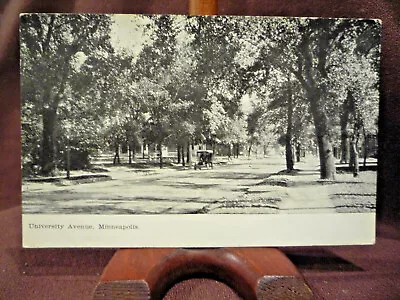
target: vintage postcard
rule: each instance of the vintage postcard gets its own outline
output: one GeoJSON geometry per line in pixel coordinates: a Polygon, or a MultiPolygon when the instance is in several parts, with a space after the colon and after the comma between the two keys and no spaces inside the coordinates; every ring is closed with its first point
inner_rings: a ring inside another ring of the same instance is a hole
{"type": "Polygon", "coordinates": [[[197,247],[374,244],[377,176],[380,33],[380,20],[219,16],[72,14],[22,14],[20,18],[20,56],[21,62],[23,247],[197,247]]]}

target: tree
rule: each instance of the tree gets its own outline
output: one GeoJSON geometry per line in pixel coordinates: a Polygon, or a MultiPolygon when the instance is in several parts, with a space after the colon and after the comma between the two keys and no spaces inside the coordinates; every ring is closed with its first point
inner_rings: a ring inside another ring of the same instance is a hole
{"type": "Polygon", "coordinates": [[[371,26],[368,22],[357,20],[340,20],[330,19],[326,20],[316,19],[293,19],[280,22],[279,26],[275,28],[279,34],[270,36],[266,45],[268,56],[272,63],[293,74],[301,85],[307,100],[315,128],[315,132],[319,150],[321,179],[333,179],[335,174],[335,163],[332,145],[332,125],[331,108],[338,105],[341,101],[331,101],[336,98],[343,99],[340,95],[335,97],[335,85],[345,86],[347,82],[337,78],[332,77],[332,71],[339,62],[341,70],[351,67],[345,65],[339,54],[341,48],[345,49],[353,46],[348,44],[349,38],[354,32],[358,33],[371,26]]]}
{"type": "MultiPolygon", "coordinates": [[[[347,68],[338,68],[331,74],[341,79],[348,84],[336,88],[342,89],[342,94],[347,94],[341,108],[340,122],[341,128],[341,162],[348,162],[350,153],[349,146],[349,139],[353,140],[356,145],[352,149],[357,149],[358,139],[364,140],[364,149],[367,149],[367,143],[368,135],[376,135],[377,128],[378,108],[378,85],[379,79],[378,75],[379,39],[379,30],[374,26],[369,26],[360,29],[355,33],[347,37],[346,44],[349,46],[341,50],[341,56],[345,57],[345,61],[347,68]]],[[[364,162],[366,159],[366,151],[364,151],[364,162]]],[[[350,159],[350,165],[356,163],[350,159]]],[[[353,153],[352,158],[359,157],[353,153]]]]}
{"type": "Polygon", "coordinates": [[[245,92],[239,72],[239,66],[235,60],[236,55],[240,48],[239,43],[239,37],[240,33],[238,29],[240,18],[212,17],[206,16],[193,19],[189,18],[186,27],[188,31],[192,36],[190,47],[192,51],[193,58],[196,63],[193,69],[191,79],[196,85],[201,86],[205,93],[202,98],[198,99],[195,105],[197,116],[193,116],[199,121],[197,124],[198,132],[197,137],[203,136],[206,141],[214,146],[217,142],[226,140],[225,136],[227,132],[226,127],[231,121],[240,118],[240,99],[245,92]]]}
{"type": "Polygon", "coordinates": [[[147,142],[154,143],[157,145],[159,151],[160,167],[163,165],[162,156],[162,147],[165,141],[170,135],[170,115],[169,111],[171,107],[173,100],[169,89],[170,85],[171,67],[174,61],[176,53],[176,39],[177,31],[175,30],[172,17],[167,15],[151,16],[153,22],[147,27],[153,31],[152,43],[144,46],[136,62],[135,67],[136,74],[135,75],[137,81],[145,82],[146,86],[151,88],[144,92],[146,95],[146,111],[149,115],[143,130],[143,136],[147,142]]]}
{"type": "MultiPolygon", "coordinates": [[[[377,23],[373,21],[347,20],[326,20],[318,22],[310,20],[306,30],[302,25],[302,39],[299,45],[302,51],[299,57],[298,66],[293,72],[302,85],[306,93],[309,103],[314,122],[319,149],[321,169],[321,178],[334,179],[335,168],[331,137],[331,123],[332,119],[329,115],[330,108],[329,95],[334,85],[342,85],[346,86],[347,82],[340,81],[340,77],[331,77],[331,68],[335,67],[335,60],[341,62],[342,72],[354,65],[344,64],[346,62],[344,58],[337,55],[340,49],[348,49],[352,47],[351,39],[354,35],[359,36],[366,31],[373,29],[374,33],[370,38],[372,39],[371,47],[379,47],[376,41],[376,35],[379,34],[377,23]]],[[[361,43],[356,43],[356,47],[362,47],[361,43]]]]}
{"type": "Polygon", "coordinates": [[[60,127],[57,117],[60,104],[67,101],[67,92],[71,77],[74,72],[79,59],[78,53],[82,53],[87,56],[94,55],[99,48],[109,50],[109,17],[102,15],[83,15],[41,14],[26,14],[21,17],[21,45],[22,93],[23,103],[32,103],[35,108],[35,113],[39,114],[42,124],[40,159],[40,173],[45,174],[50,174],[55,170],[58,150],[57,143],[60,127]]]}

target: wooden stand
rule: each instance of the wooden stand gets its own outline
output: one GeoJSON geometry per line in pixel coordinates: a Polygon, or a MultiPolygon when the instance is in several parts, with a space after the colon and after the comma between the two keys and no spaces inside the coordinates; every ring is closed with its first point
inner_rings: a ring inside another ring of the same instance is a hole
{"type": "Polygon", "coordinates": [[[313,294],[294,265],[290,261],[280,250],[273,248],[229,248],[207,249],[181,249],[163,248],[161,249],[124,249],[118,250],[105,269],[101,278],[100,282],[95,291],[93,299],[99,300],[104,299],[162,299],[170,288],[175,284],[186,279],[202,277],[213,278],[226,284],[235,290],[238,295],[245,299],[313,299],[313,294]]]}

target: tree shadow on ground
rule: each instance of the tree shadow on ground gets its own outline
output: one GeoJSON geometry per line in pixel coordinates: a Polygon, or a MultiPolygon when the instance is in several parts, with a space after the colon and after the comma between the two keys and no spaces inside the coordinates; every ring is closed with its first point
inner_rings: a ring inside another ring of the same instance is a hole
{"type": "Polygon", "coordinates": [[[109,175],[101,174],[86,174],[82,175],[74,175],[69,178],[65,176],[43,177],[38,177],[26,179],[27,182],[48,183],[59,183],[63,181],[69,181],[72,183],[87,183],[94,182],[98,181],[111,180],[111,177],[109,175]]]}
{"type": "MultiPolygon", "coordinates": [[[[132,209],[124,208],[114,208],[110,209],[110,206],[106,205],[101,205],[99,206],[88,206],[76,208],[72,207],[68,208],[62,208],[56,211],[57,213],[66,214],[72,214],[77,215],[81,214],[100,215],[150,215],[171,214],[170,212],[174,207],[168,207],[163,209],[159,209],[158,211],[151,210],[144,208],[137,209],[131,208],[132,209]]],[[[208,211],[203,211],[203,208],[188,208],[182,210],[184,211],[174,214],[194,214],[205,213],[208,211]]],[[[35,214],[42,214],[44,212],[39,212],[35,214]]],[[[36,213],[29,213],[34,214],[36,213]]]]}
{"type": "Polygon", "coordinates": [[[282,170],[276,173],[271,174],[266,177],[262,178],[264,180],[256,184],[257,186],[262,185],[278,186],[287,187],[311,186],[320,185],[328,185],[347,184],[354,185],[361,184],[365,183],[360,181],[330,180],[320,179],[319,174],[320,176],[319,170],[313,171],[308,170],[304,171],[300,169],[289,170],[282,170]],[[289,176],[293,178],[298,177],[311,176],[315,175],[315,178],[305,181],[295,181],[290,179],[284,176],[289,176]]]}
{"type": "Polygon", "coordinates": [[[63,207],[58,209],[56,213],[67,214],[86,214],[97,215],[118,214],[133,214],[142,213],[140,212],[136,212],[132,209],[117,208],[113,207],[111,210],[111,205],[95,205],[91,206],[69,207],[63,207]]]}
{"type": "Polygon", "coordinates": [[[213,188],[218,186],[218,184],[200,184],[184,182],[175,182],[175,184],[168,184],[168,187],[180,188],[191,189],[206,189],[213,188]]]}
{"type": "Polygon", "coordinates": [[[331,195],[334,196],[352,196],[356,197],[361,196],[368,197],[372,197],[376,196],[376,194],[368,193],[363,194],[361,193],[335,193],[331,195]]]}
{"type": "Polygon", "coordinates": [[[264,179],[270,175],[268,174],[256,174],[248,172],[220,172],[216,173],[212,173],[204,174],[207,178],[220,179],[233,180],[238,179],[236,180],[243,179],[251,179],[253,180],[264,179]]]}
{"type": "MultiPolygon", "coordinates": [[[[365,165],[367,166],[360,165],[359,167],[359,171],[377,171],[378,169],[378,165],[376,164],[373,164],[369,165],[365,165]]],[[[347,173],[351,173],[353,172],[353,168],[352,168],[347,165],[348,166],[336,166],[336,171],[338,172],[347,173]]]]}
{"type": "Polygon", "coordinates": [[[324,180],[320,179],[315,182],[317,184],[324,185],[328,185],[343,184],[356,185],[365,184],[365,182],[355,181],[347,181],[341,180],[343,181],[337,180],[324,180]]]}
{"type": "MultiPolygon", "coordinates": [[[[121,167],[126,167],[136,169],[148,169],[158,167],[159,169],[160,165],[159,161],[145,161],[141,162],[135,161],[131,163],[131,164],[127,162],[112,164],[114,163],[105,163],[102,165],[106,168],[121,167]]],[[[174,167],[174,164],[168,161],[164,161],[162,165],[162,167],[174,167]]]]}
{"type": "Polygon", "coordinates": [[[285,169],[273,174],[270,175],[280,175],[299,176],[307,176],[314,175],[319,176],[320,174],[319,170],[307,170],[297,169],[289,170],[285,169]]]}

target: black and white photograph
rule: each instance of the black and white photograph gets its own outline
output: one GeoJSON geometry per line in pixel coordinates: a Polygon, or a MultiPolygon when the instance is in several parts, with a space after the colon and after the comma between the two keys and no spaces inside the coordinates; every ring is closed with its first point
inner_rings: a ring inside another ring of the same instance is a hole
{"type": "Polygon", "coordinates": [[[245,245],[304,245],[349,243],[357,235],[356,243],[373,243],[374,222],[377,190],[380,42],[381,25],[380,20],[225,16],[64,14],[21,14],[20,33],[23,233],[25,247],[60,246],[188,246],[245,245]],[[158,236],[176,236],[170,244],[149,242],[149,231],[156,241],[158,236]],[[103,231],[118,236],[110,243],[103,241],[103,231]],[[69,227],[68,239],[53,237],[69,227]],[[138,236],[141,230],[147,233],[142,242],[138,236]],[[72,241],[75,235],[81,235],[81,242],[72,241]],[[360,232],[366,232],[366,240],[360,239],[360,232]],[[320,232],[324,227],[337,233],[320,232]],[[345,234],[351,235],[344,240],[336,239],[345,234]],[[126,236],[137,237],[126,243],[126,236]],[[304,240],[293,240],[299,234],[304,240]],[[119,240],[117,231],[125,235],[119,240]],[[179,234],[172,231],[179,227],[179,234]]]}

